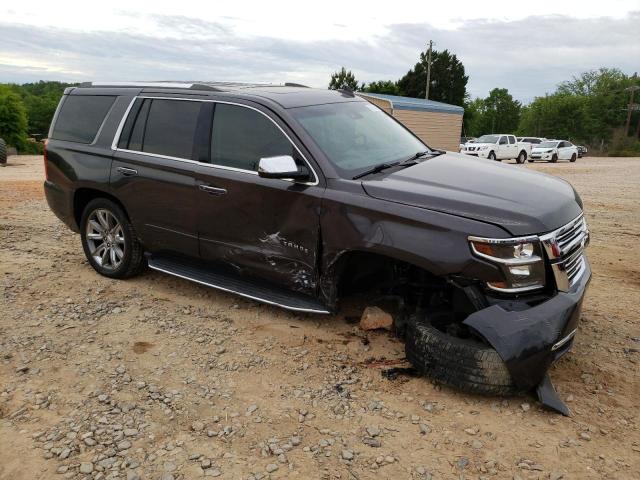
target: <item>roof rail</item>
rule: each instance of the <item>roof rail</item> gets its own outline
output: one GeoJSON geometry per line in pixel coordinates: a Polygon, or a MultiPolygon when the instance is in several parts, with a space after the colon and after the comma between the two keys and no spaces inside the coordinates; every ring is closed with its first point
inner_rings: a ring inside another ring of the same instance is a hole
{"type": "Polygon", "coordinates": [[[296,83],[289,82],[285,82],[284,85],[284,86],[289,87],[297,87],[306,88],[310,88],[309,86],[296,83]]]}
{"type": "Polygon", "coordinates": [[[184,82],[151,81],[147,82],[82,82],[79,87],[138,87],[159,88],[182,89],[203,90],[220,91],[221,89],[209,84],[202,83],[184,82]]]}

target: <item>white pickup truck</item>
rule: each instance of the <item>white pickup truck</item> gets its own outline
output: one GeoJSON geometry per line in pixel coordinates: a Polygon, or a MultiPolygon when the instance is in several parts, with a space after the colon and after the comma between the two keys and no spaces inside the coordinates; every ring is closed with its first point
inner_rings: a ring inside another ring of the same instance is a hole
{"type": "Polygon", "coordinates": [[[507,159],[515,159],[518,164],[524,163],[531,154],[531,144],[527,142],[517,142],[515,135],[505,134],[493,134],[489,135],[484,135],[478,138],[472,143],[466,143],[460,153],[499,161],[507,159]]]}

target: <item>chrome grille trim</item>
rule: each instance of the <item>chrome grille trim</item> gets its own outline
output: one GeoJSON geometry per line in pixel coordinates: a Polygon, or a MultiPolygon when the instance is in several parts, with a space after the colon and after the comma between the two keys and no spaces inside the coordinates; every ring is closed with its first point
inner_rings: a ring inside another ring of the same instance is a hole
{"type": "Polygon", "coordinates": [[[558,289],[562,291],[568,291],[581,277],[585,270],[585,263],[584,250],[589,241],[589,231],[583,214],[582,214],[567,224],[554,231],[541,236],[540,239],[544,248],[551,265],[558,289]]]}

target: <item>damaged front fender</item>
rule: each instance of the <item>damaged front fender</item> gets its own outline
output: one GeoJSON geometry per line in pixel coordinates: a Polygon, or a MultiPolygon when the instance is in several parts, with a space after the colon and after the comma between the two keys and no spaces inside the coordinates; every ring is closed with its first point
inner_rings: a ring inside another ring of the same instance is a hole
{"type": "Polygon", "coordinates": [[[584,295],[591,277],[591,269],[585,258],[586,269],[579,281],[567,292],[559,292],[547,301],[521,311],[507,311],[499,305],[493,305],[469,315],[463,322],[483,337],[497,352],[505,363],[516,386],[523,390],[530,390],[537,387],[544,379],[549,366],[570,349],[580,316],[584,295]]]}

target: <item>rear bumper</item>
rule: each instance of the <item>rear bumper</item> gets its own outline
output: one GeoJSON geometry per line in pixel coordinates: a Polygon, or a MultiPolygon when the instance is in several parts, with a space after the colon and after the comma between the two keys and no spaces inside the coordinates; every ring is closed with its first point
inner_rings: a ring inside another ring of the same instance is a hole
{"type": "Polygon", "coordinates": [[[44,182],[44,191],[47,202],[50,208],[56,216],[72,230],[79,233],[78,225],[76,223],[73,210],[73,203],[67,192],[58,185],[48,180],[44,182]]]}
{"type": "Polygon", "coordinates": [[[464,322],[485,338],[499,354],[508,368],[514,382],[520,389],[527,390],[536,387],[543,379],[550,365],[570,350],[581,314],[582,304],[591,276],[591,269],[585,257],[585,269],[579,281],[567,292],[559,292],[547,301],[524,310],[508,311],[497,304],[471,314],[464,322]]]}

